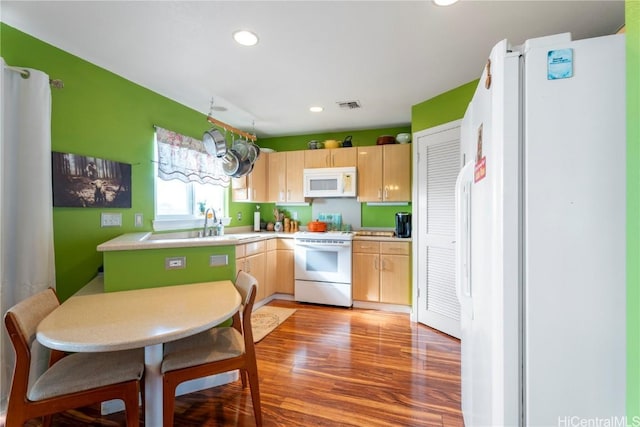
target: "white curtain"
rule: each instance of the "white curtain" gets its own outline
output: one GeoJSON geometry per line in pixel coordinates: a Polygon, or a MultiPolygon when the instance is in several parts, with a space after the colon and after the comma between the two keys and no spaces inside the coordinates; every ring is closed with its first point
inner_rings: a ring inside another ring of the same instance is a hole
{"type": "MultiPolygon", "coordinates": [[[[23,299],[48,287],[55,287],[52,206],[51,163],[51,92],[48,75],[38,70],[28,69],[30,76],[24,79],[20,73],[8,68],[4,59],[0,58],[0,265],[0,307],[3,318],[7,309],[23,299]]],[[[5,329],[3,320],[0,348],[0,421],[5,413],[14,360],[13,350],[5,329]]]]}
{"type": "Polygon", "coordinates": [[[210,184],[228,187],[230,183],[230,177],[224,173],[221,160],[207,152],[202,141],[156,126],[156,136],[158,159],[158,177],[166,181],[176,179],[186,183],[191,182],[197,182],[203,184],[210,184]]]}

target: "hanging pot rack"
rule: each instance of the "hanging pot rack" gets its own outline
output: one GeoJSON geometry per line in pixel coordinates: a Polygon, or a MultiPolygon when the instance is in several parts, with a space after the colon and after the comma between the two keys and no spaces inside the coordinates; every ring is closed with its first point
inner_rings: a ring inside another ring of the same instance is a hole
{"type": "Polygon", "coordinates": [[[206,119],[211,123],[222,128],[227,131],[231,132],[231,133],[239,135],[253,142],[257,141],[257,137],[254,135],[243,131],[227,124],[210,116],[206,119]]]}

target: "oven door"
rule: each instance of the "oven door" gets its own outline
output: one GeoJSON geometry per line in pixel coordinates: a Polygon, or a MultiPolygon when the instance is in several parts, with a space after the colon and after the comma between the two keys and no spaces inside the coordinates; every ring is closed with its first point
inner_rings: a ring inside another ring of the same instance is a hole
{"type": "Polygon", "coordinates": [[[296,241],[295,256],[295,279],[322,282],[345,283],[351,283],[351,242],[347,241],[340,243],[335,243],[329,242],[325,243],[319,242],[307,243],[300,241],[296,241]]]}

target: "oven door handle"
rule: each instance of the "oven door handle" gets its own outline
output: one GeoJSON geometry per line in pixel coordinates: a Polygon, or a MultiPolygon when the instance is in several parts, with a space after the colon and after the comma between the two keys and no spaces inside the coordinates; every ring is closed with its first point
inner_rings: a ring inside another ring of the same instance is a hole
{"type": "Polygon", "coordinates": [[[348,244],[336,243],[318,243],[296,242],[296,246],[309,247],[315,248],[317,247],[321,247],[348,248],[349,246],[348,244]]]}

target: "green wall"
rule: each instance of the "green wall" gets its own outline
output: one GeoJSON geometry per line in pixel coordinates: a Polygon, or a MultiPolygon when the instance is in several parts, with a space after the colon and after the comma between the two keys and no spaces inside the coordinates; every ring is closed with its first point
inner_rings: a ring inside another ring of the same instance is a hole
{"type": "MultiPolygon", "coordinates": [[[[64,89],[52,89],[52,150],[100,157],[132,164],[132,209],[54,208],[54,240],[56,263],[56,278],[58,294],[63,301],[94,277],[102,263],[102,253],[96,251],[97,245],[123,233],[138,231],[151,231],[154,212],[153,187],[153,125],[158,125],[197,138],[209,127],[205,114],[195,111],[30,36],[2,23],[0,27],[2,56],[8,64],[41,69],[53,78],[63,79],[65,85],[64,89]],[[119,228],[100,228],[100,215],[101,211],[122,212],[124,225],[119,228]],[[134,213],[144,214],[144,227],[134,228],[134,213]]],[[[229,210],[233,215],[232,225],[250,225],[252,206],[232,203],[229,210]],[[236,220],[237,212],[243,212],[243,223],[236,220]]]]}
{"type": "Polygon", "coordinates": [[[437,96],[412,107],[412,132],[416,132],[456,120],[462,119],[469,103],[472,98],[479,80],[475,80],[441,94],[437,96]]]}
{"type": "Polygon", "coordinates": [[[640,164],[640,0],[627,0],[625,4],[625,12],[627,47],[627,404],[628,423],[636,423],[640,413],[640,193],[640,172],[638,168],[640,164]]]}
{"type": "Polygon", "coordinates": [[[235,280],[235,245],[230,246],[214,246],[118,251],[104,252],[104,259],[105,271],[110,272],[104,276],[104,286],[106,291],[115,291],[146,288],[202,282],[217,280],[235,280]],[[166,270],[165,265],[166,259],[173,257],[185,257],[185,266],[181,269],[166,270]],[[226,256],[227,264],[213,267],[209,265],[210,257],[215,256],[226,256]]]}

